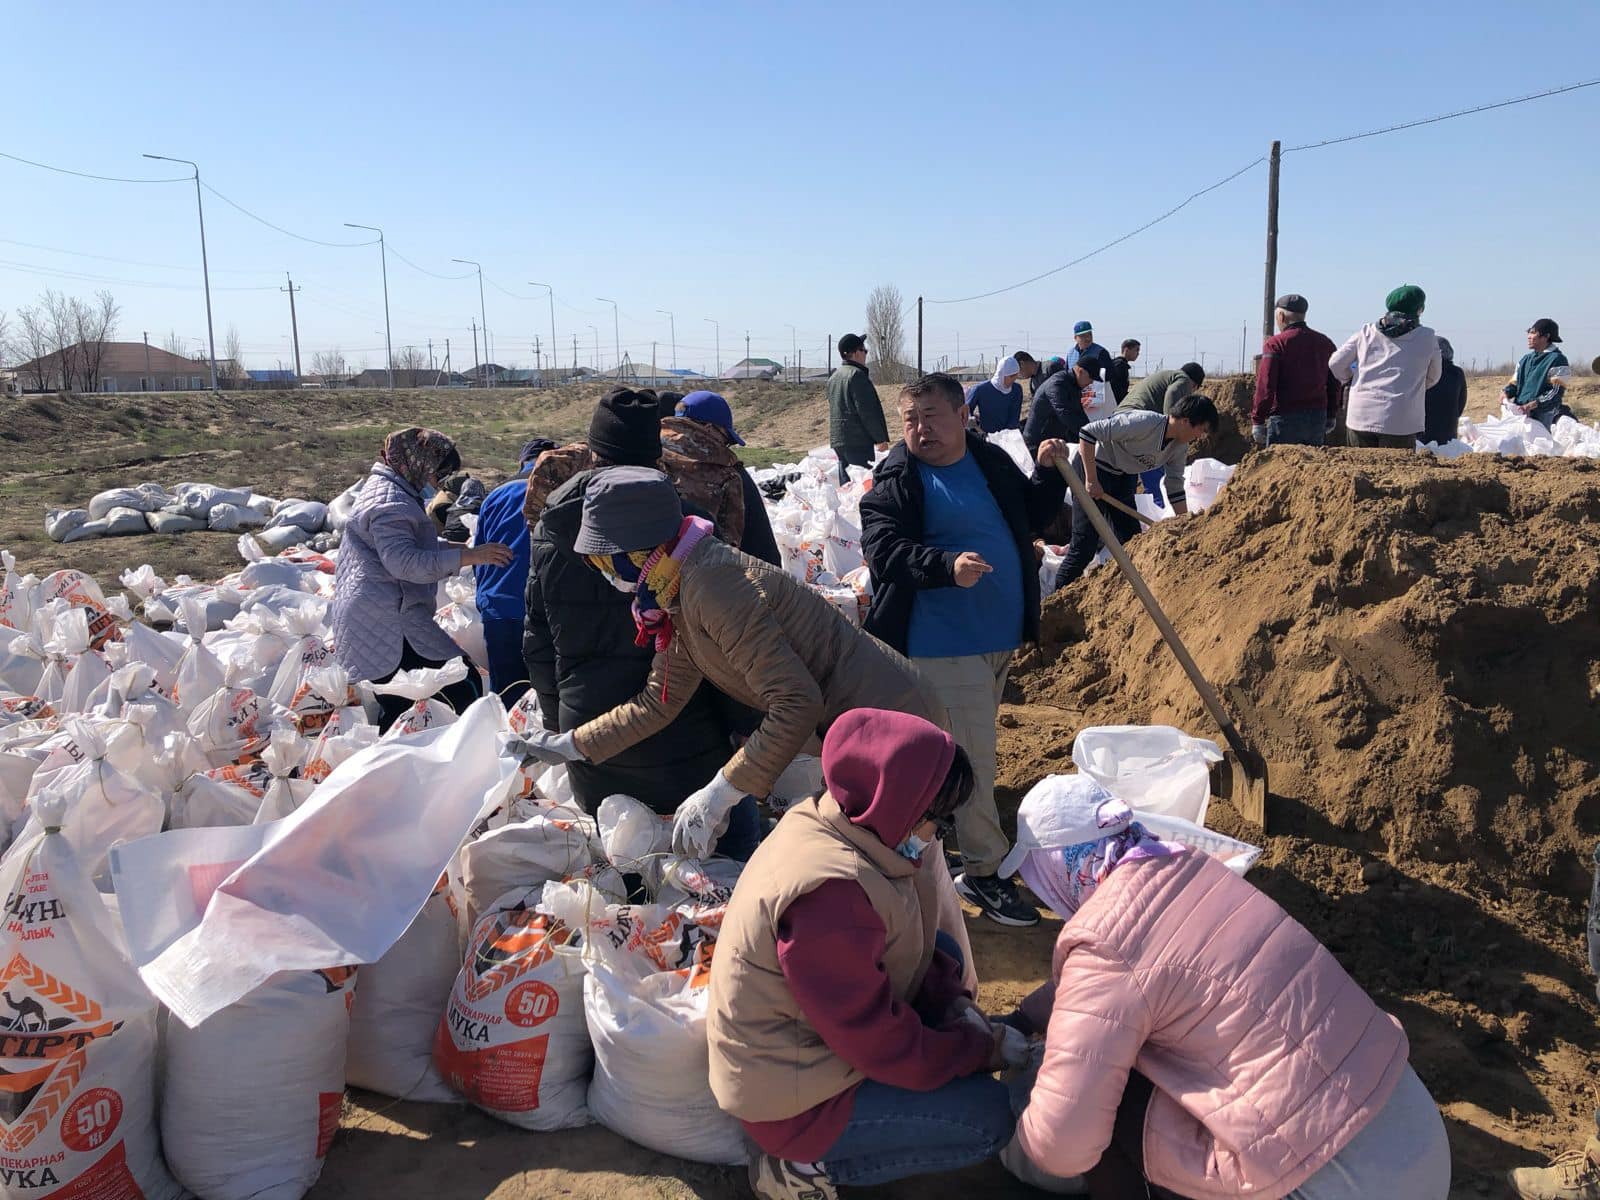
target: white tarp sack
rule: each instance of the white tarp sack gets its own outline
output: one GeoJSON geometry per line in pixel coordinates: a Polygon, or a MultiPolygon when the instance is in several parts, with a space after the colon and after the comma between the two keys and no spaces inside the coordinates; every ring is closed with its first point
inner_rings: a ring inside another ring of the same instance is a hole
{"type": "Polygon", "coordinates": [[[393,723],[383,736],[398,737],[421,732],[427,729],[452,723],[458,718],[455,711],[445,700],[434,698],[440,690],[467,679],[470,668],[462,658],[454,658],[439,667],[396,671],[387,681],[369,684],[371,691],[380,695],[394,695],[413,701],[412,705],[393,723]]]}
{"type": "Polygon", "coordinates": [[[699,1162],[734,1166],[747,1161],[742,1126],[720,1109],[709,1087],[709,1056],[705,1025],[714,932],[664,905],[606,905],[587,883],[546,885],[542,909],[582,933],[588,974],[584,981],[584,1007],[595,1056],[594,1077],[587,1096],[591,1118],[629,1140],[654,1150],[699,1162]]]}
{"type": "Polygon", "coordinates": [[[44,526],[48,539],[58,543],[66,541],[71,534],[89,522],[90,518],[88,512],[83,509],[49,509],[46,514],[44,526]]]}
{"type": "Polygon", "coordinates": [[[437,610],[434,618],[472,663],[482,667],[488,663],[488,655],[482,620],[476,606],[474,577],[469,569],[463,574],[450,577],[442,585],[450,601],[437,610]]]}
{"type": "Polygon", "coordinates": [[[263,528],[268,519],[251,508],[232,504],[219,504],[212,508],[206,517],[204,527],[216,532],[239,532],[263,528]]]}
{"type": "Polygon", "coordinates": [[[297,811],[280,821],[237,829],[182,830],[118,845],[111,858],[133,958],[145,982],[179,1019],[191,1027],[245,996],[279,971],[308,971],[379,960],[400,937],[431,895],[450,858],[487,802],[496,799],[505,783],[495,741],[505,713],[497,698],[476,702],[456,724],[405,741],[379,743],[344,762],[297,811]],[[190,927],[181,901],[197,871],[205,869],[222,878],[197,925],[190,927]]]}
{"type": "Polygon", "coordinates": [[[1214,741],[1190,737],[1172,726],[1091,726],[1078,732],[1071,757],[1080,770],[1134,810],[1180,818],[1203,826],[1210,797],[1209,765],[1223,760],[1222,752],[1214,741]]]}
{"type": "Polygon", "coordinates": [[[1161,839],[1182,844],[1218,859],[1237,875],[1243,876],[1262,854],[1262,848],[1227,836],[1190,821],[1164,814],[1134,811],[1134,818],[1161,839]]]}
{"type": "Polygon", "coordinates": [[[40,581],[32,574],[17,574],[15,555],[8,551],[0,550],[0,563],[4,569],[4,579],[0,586],[0,626],[22,631],[32,628],[33,613],[40,581]]]}
{"type": "Polygon", "coordinates": [[[1018,429],[1008,429],[986,435],[988,442],[1004,450],[1024,476],[1031,476],[1035,470],[1035,462],[1025,443],[1022,432],[1018,429]]]}
{"type": "Polygon", "coordinates": [[[402,936],[376,963],[360,966],[360,983],[351,1017],[345,1075],[347,1083],[401,1099],[420,1102],[460,1103],[462,1098],[443,1081],[433,1063],[435,1037],[462,962],[457,919],[450,906],[448,889],[443,879],[402,936]]]}
{"type": "Polygon", "coordinates": [[[97,494],[88,502],[87,510],[90,520],[100,520],[118,508],[130,509],[139,513],[153,512],[171,503],[173,498],[157,485],[148,482],[135,487],[114,488],[97,494]]]}
{"type": "Polygon", "coordinates": [[[173,510],[204,519],[214,507],[220,504],[246,505],[253,494],[250,489],[228,489],[205,483],[180,483],[174,490],[170,502],[162,506],[173,510]]]}
{"type": "Polygon", "coordinates": [[[375,744],[381,739],[375,724],[368,720],[365,710],[354,705],[337,709],[320,731],[302,768],[301,777],[314,783],[323,781],[344,761],[375,744]]]}
{"type": "Polygon", "coordinates": [[[245,535],[241,540],[241,552],[246,541],[253,543],[262,555],[275,555],[293,546],[301,544],[309,540],[311,536],[307,531],[294,524],[265,529],[258,533],[245,535]]]}
{"type": "Polygon", "coordinates": [[[290,526],[298,527],[309,534],[319,533],[328,527],[328,506],[322,502],[296,499],[284,499],[276,506],[268,525],[269,529],[290,526]]]}
{"type": "Polygon", "coordinates": [[[173,535],[201,531],[207,528],[206,518],[164,510],[159,510],[145,514],[144,519],[149,531],[156,534],[173,535]]]}
{"type": "Polygon", "coordinates": [[[114,507],[103,518],[105,525],[104,535],[109,536],[123,536],[143,534],[150,528],[146,520],[146,514],[141,510],[125,507],[114,507]]]}
{"type": "Polygon", "coordinates": [[[1184,487],[1187,504],[1190,512],[1201,512],[1214,504],[1220,491],[1231,477],[1237,467],[1209,458],[1198,458],[1186,466],[1184,472],[1184,487]]]}
{"type": "Polygon", "coordinates": [[[185,639],[171,637],[156,631],[142,622],[132,622],[124,632],[128,661],[147,664],[154,672],[155,686],[170,698],[176,698],[176,680],[185,650],[185,639]]]}
{"type": "MultiPolygon", "coordinates": [[[[0,1069],[5,1072],[7,1101],[0,1123],[0,1196],[8,1200],[175,1200],[183,1193],[164,1167],[156,1125],[157,1006],[138,980],[116,921],[64,836],[39,828],[18,843],[0,871],[7,918],[0,936],[0,989],[9,1011],[0,1020],[0,1069]]],[[[38,802],[52,831],[60,829],[62,799],[51,795],[38,802]]]]}
{"type": "Polygon", "coordinates": [[[73,543],[79,541],[96,539],[107,535],[108,529],[108,521],[103,518],[85,522],[72,528],[59,539],[62,543],[73,543]]]}
{"type": "Polygon", "coordinates": [[[576,937],[566,925],[535,909],[540,888],[517,889],[489,907],[474,929],[466,957],[437,1028],[433,1054],[438,1073],[470,1103],[496,1117],[524,1129],[549,1132],[588,1124],[586,1101],[593,1056],[584,1014],[582,958],[569,945],[576,937]]]}
{"type": "Polygon", "coordinates": [[[456,860],[460,880],[462,916],[468,928],[475,928],[482,913],[501,896],[514,889],[577,876],[593,865],[603,852],[594,820],[575,809],[552,808],[538,811],[528,818],[492,829],[462,847],[456,860]]]}

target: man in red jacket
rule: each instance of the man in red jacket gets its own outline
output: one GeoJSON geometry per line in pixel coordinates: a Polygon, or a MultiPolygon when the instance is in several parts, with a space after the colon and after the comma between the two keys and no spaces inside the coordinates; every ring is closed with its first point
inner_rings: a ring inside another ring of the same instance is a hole
{"type": "Polygon", "coordinates": [[[1328,361],[1336,349],[1330,339],[1305,324],[1308,301],[1301,295],[1287,294],[1276,300],[1275,318],[1279,332],[1265,341],[1259,362],[1252,414],[1252,438],[1258,445],[1289,444],[1324,446],[1326,437],[1337,424],[1341,389],[1328,368],[1328,361]]]}

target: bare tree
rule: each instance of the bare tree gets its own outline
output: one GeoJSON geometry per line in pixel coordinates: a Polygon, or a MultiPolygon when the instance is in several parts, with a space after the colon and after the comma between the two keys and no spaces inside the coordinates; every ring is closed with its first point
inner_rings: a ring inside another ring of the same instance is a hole
{"type": "Polygon", "coordinates": [[[0,365],[4,364],[5,360],[11,355],[12,350],[8,315],[5,310],[0,310],[0,365]]]}
{"type": "Polygon", "coordinates": [[[41,298],[40,304],[48,336],[48,353],[55,355],[58,378],[54,381],[58,389],[64,391],[73,389],[79,377],[80,349],[76,343],[76,302],[63,294],[48,288],[41,298]]]}
{"type": "Polygon", "coordinates": [[[866,308],[866,336],[874,363],[874,374],[880,383],[901,383],[906,375],[905,357],[904,304],[898,288],[893,285],[879,285],[870,293],[866,308]]]}
{"type": "Polygon", "coordinates": [[[240,336],[236,325],[230,323],[225,335],[223,360],[218,365],[219,376],[223,376],[223,382],[231,386],[239,383],[245,378],[242,360],[242,349],[240,336]]]}
{"type": "Polygon", "coordinates": [[[120,315],[120,308],[110,291],[102,290],[96,294],[93,305],[75,298],[71,301],[75,340],[78,348],[79,390],[85,392],[97,392],[100,386],[101,368],[107,345],[114,337],[120,315]]]}
{"type": "Polygon", "coordinates": [[[342,380],[346,374],[346,362],[341,350],[336,346],[326,351],[318,351],[313,355],[311,364],[313,373],[326,379],[342,380]]]}
{"type": "Polygon", "coordinates": [[[169,330],[162,343],[162,348],[171,354],[187,359],[192,359],[184,338],[177,334],[175,330],[169,330]]]}
{"type": "Polygon", "coordinates": [[[35,391],[47,391],[53,366],[49,358],[55,348],[51,341],[49,323],[41,307],[35,305],[19,308],[16,314],[18,329],[13,341],[13,352],[25,367],[25,375],[35,391]]]}

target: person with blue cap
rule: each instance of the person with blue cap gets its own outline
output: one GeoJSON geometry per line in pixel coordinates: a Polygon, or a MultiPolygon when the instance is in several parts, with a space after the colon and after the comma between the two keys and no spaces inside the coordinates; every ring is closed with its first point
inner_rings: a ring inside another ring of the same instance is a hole
{"type": "Polygon", "coordinates": [[[1098,359],[1100,366],[1100,373],[1104,374],[1112,366],[1112,360],[1108,351],[1094,340],[1094,330],[1090,321],[1080,320],[1074,324],[1073,331],[1074,345],[1067,353],[1065,360],[1069,368],[1076,366],[1081,359],[1088,358],[1098,359]]]}
{"type": "Polygon", "coordinates": [[[711,515],[723,540],[756,558],[779,566],[781,558],[758,487],[731,447],[746,444],[735,430],[730,405],[722,395],[701,389],[679,399],[673,416],[664,416],[661,422],[662,463],[684,499],[711,515]]]}

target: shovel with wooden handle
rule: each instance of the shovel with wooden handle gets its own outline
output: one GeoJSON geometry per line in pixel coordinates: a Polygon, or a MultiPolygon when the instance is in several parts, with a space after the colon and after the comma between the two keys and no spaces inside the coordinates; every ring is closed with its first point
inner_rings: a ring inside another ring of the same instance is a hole
{"type": "Polygon", "coordinates": [[[1244,818],[1267,830],[1268,771],[1265,757],[1240,734],[1211,683],[1205,678],[1085,485],[1068,463],[1058,458],[1056,464],[1079,506],[1083,508],[1117,566],[1121,570],[1185,672],[1207,710],[1224,735],[1229,751],[1214,778],[1214,790],[1219,797],[1229,800],[1244,818]]]}

